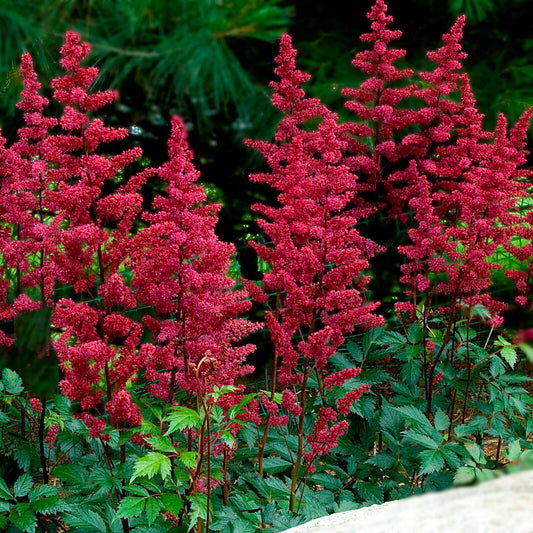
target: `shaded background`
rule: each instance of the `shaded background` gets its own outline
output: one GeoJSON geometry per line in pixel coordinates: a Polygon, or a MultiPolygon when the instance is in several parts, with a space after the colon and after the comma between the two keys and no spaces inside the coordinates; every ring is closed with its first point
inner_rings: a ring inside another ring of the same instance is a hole
{"type": "MultiPolygon", "coordinates": [[[[343,115],[342,87],[358,85],[360,74],[351,65],[351,58],[363,47],[357,37],[369,28],[365,15],[374,0],[196,0],[16,0],[0,0],[0,122],[4,136],[12,142],[21,117],[15,106],[22,86],[18,66],[21,52],[31,52],[46,95],[50,93],[50,79],[59,74],[58,53],[65,30],[76,29],[93,48],[88,63],[97,65],[102,71],[96,88],[118,88],[120,101],[107,109],[106,123],[130,128],[129,143],[143,146],[145,163],[156,165],[165,160],[170,116],[176,112],[185,119],[201,176],[211,200],[223,205],[217,232],[223,240],[237,243],[239,265],[246,277],[258,279],[256,256],[246,245],[246,240],[257,231],[249,207],[252,202],[268,200],[269,191],[249,183],[248,174],[261,168],[262,159],[243,146],[243,138],[271,138],[279,117],[270,105],[268,83],[272,78],[278,37],[288,30],[299,53],[299,67],[313,74],[307,90],[343,115]]],[[[450,29],[456,16],[464,12],[468,16],[463,47],[469,55],[466,64],[479,105],[486,116],[486,127],[493,127],[498,111],[504,111],[512,123],[526,107],[533,104],[533,20],[530,15],[531,0],[388,0],[389,12],[396,19],[391,28],[403,30],[404,36],[394,45],[408,49],[405,64],[416,69],[432,68],[424,53],[441,46],[441,35],[450,29]]],[[[390,272],[378,261],[373,267],[388,283],[373,282],[378,299],[401,288],[390,286],[390,272]]],[[[37,336],[47,329],[36,325],[34,320],[49,320],[41,316],[19,321],[18,327],[37,336]]],[[[30,345],[41,342],[28,337],[18,355],[35,353],[30,345]]],[[[398,228],[382,226],[375,231],[389,232],[396,240],[398,228]]]]}

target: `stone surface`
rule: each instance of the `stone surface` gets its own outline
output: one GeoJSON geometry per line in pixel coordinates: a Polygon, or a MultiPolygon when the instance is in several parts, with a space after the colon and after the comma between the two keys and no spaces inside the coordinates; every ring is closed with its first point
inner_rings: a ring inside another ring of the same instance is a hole
{"type": "Polygon", "coordinates": [[[431,493],[336,514],[320,518],[294,528],[289,529],[284,533],[458,533],[533,533],[533,469],[503,477],[471,487],[455,488],[446,491],[431,493]]]}

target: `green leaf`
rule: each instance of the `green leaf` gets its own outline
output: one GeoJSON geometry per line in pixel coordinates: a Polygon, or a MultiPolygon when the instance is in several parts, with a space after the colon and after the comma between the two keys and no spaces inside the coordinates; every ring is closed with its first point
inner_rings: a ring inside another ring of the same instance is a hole
{"type": "Polygon", "coordinates": [[[473,467],[464,466],[458,468],[454,475],[454,484],[459,485],[472,484],[476,479],[475,468],[473,467]]]}
{"type": "Polygon", "coordinates": [[[362,481],[360,481],[355,484],[355,488],[357,493],[365,502],[369,502],[379,504],[383,503],[384,499],[383,488],[375,483],[362,481]]]}
{"type": "Polygon", "coordinates": [[[271,478],[265,478],[264,481],[268,489],[269,494],[268,499],[282,501],[289,497],[290,492],[289,488],[285,482],[281,479],[273,477],[271,478]]]}
{"type": "Polygon", "coordinates": [[[17,447],[13,455],[19,466],[27,473],[30,469],[32,461],[32,456],[37,459],[38,455],[36,449],[31,447],[29,443],[24,442],[17,445],[17,447]]]}
{"type": "Polygon", "coordinates": [[[486,463],[482,448],[477,444],[471,441],[467,441],[463,444],[465,448],[477,464],[482,464],[486,463]]]}
{"type": "Polygon", "coordinates": [[[157,517],[159,513],[160,508],[160,504],[159,500],[154,497],[151,497],[146,500],[146,507],[145,511],[147,520],[149,525],[151,526],[157,517]]]}
{"type": "Polygon", "coordinates": [[[133,482],[137,477],[144,476],[150,478],[159,473],[164,480],[169,476],[171,469],[171,463],[169,458],[158,452],[149,452],[144,456],[136,459],[134,466],[134,473],[129,482],[133,482]]]}
{"type": "Polygon", "coordinates": [[[409,422],[411,422],[420,427],[425,428],[432,430],[434,429],[428,419],[420,409],[414,406],[406,405],[407,406],[393,407],[393,408],[400,412],[409,422]]]}
{"type": "Polygon", "coordinates": [[[526,343],[519,344],[519,348],[526,354],[526,356],[531,363],[533,363],[533,346],[530,345],[526,343]]]}
{"type": "Polygon", "coordinates": [[[81,530],[87,530],[91,532],[108,533],[108,529],[102,517],[95,512],[82,506],[76,506],[76,515],[69,513],[65,513],[62,517],[66,524],[73,528],[77,528],[81,530]]]}
{"type": "Polygon", "coordinates": [[[177,516],[183,507],[183,502],[180,497],[176,494],[172,493],[164,493],[160,495],[161,501],[167,511],[171,512],[173,515],[177,516]]]}
{"type": "Polygon", "coordinates": [[[145,441],[150,444],[154,451],[170,453],[175,453],[177,450],[175,446],[174,446],[170,437],[157,436],[155,437],[145,438],[145,441]]]}
{"type": "Polygon", "coordinates": [[[519,459],[521,454],[521,448],[520,441],[517,439],[509,443],[506,453],[504,452],[505,455],[509,461],[515,461],[519,459]]]}
{"type": "Polygon", "coordinates": [[[0,479],[0,497],[4,499],[10,500],[14,498],[6,483],[1,477],[0,479]]]}
{"type": "Polygon", "coordinates": [[[417,359],[411,359],[411,360],[403,364],[401,368],[400,375],[402,379],[408,386],[412,386],[416,384],[419,379],[421,375],[421,361],[417,359]]]}
{"type": "Polygon", "coordinates": [[[448,416],[447,416],[440,408],[436,411],[434,420],[435,428],[440,431],[444,431],[445,430],[449,427],[450,423],[448,416]]]}
{"type": "Polygon", "coordinates": [[[24,388],[22,384],[22,380],[18,374],[14,371],[5,367],[2,371],[2,381],[6,392],[10,394],[17,395],[21,394],[23,392],[24,388]]]}
{"type": "Polygon", "coordinates": [[[17,498],[26,496],[29,492],[33,484],[33,481],[31,475],[27,473],[25,473],[16,480],[14,484],[14,494],[17,498]]]}
{"type": "Polygon", "coordinates": [[[342,489],[342,481],[338,478],[332,475],[325,472],[317,473],[310,476],[309,479],[312,482],[330,491],[336,491],[342,489]]]}
{"type": "Polygon", "coordinates": [[[60,491],[59,487],[47,485],[38,485],[30,491],[28,496],[31,503],[37,500],[42,496],[47,497],[57,495],[60,491]]]}
{"type": "Polygon", "coordinates": [[[130,493],[139,496],[149,496],[149,492],[148,491],[145,487],[138,485],[128,485],[124,487],[125,490],[130,493]]]}
{"type": "Polygon", "coordinates": [[[397,332],[393,331],[386,331],[380,339],[381,343],[384,344],[404,345],[408,342],[405,336],[397,332]]]}
{"type": "Polygon", "coordinates": [[[421,469],[418,475],[428,474],[439,471],[443,468],[444,464],[444,460],[439,450],[423,450],[419,455],[421,462],[421,469]]]}
{"type": "Polygon", "coordinates": [[[415,429],[409,429],[405,431],[404,430],[403,435],[405,439],[418,444],[426,448],[436,450],[442,443],[442,435],[439,443],[430,437],[420,432],[415,429]]]}
{"type": "Polygon", "coordinates": [[[454,429],[455,432],[458,437],[463,437],[473,434],[471,433],[479,432],[485,429],[487,425],[487,419],[482,416],[476,416],[466,424],[457,425],[454,429]]]}
{"type": "Polygon", "coordinates": [[[62,481],[68,484],[73,485],[81,485],[85,483],[85,472],[78,465],[70,464],[65,465],[61,465],[57,466],[53,469],[53,476],[58,478],[62,481]]]}
{"type": "MultiPolygon", "coordinates": [[[[346,348],[348,352],[351,356],[355,362],[362,362],[363,358],[363,352],[360,346],[356,343],[350,340],[346,344],[346,348]]],[[[348,366],[352,366],[351,361],[350,363],[349,361],[348,366]]]]}
{"type": "Polygon", "coordinates": [[[197,466],[198,452],[194,451],[183,451],[185,452],[181,452],[179,458],[184,465],[188,468],[194,468],[197,466]]]}
{"type": "Polygon", "coordinates": [[[230,448],[232,448],[235,443],[235,437],[228,431],[224,431],[220,436],[220,440],[230,448]]]}
{"type": "Polygon", "coordinates": [[[292,466],[290,462],[283,459],[279,457],[272,456],[266,457],[263,461],[263,467],[265,472],[272,474],[276,474],[282,472],[286,470],[292,466]]]}
{"type": "Polygon", "coordinates": [[[515,348],[512,346],[504,346],[501,350],[501,355],[506,362],[513,368],[517,360],[517,354],[515,348]]]}
{"type": "Polygon", "coordinates": [[[11,511],[9,515],[9,519],[16,527],[25,532],[32,533],[35,531],[36,525],[36,517],[30,507],[28,503],[18,503],[16,508],[11,511]]]}
{"type": "Polygon", "coordinates": [[[141,497],[132,496],[128,496],[123,498],[118,508],[117,513],[118,517],[128,518],[141,515],[144,511],[147,498],[141,497]]]}
{"type": "Polygon", "coordinates": [[[174,407],[172,412],[163,419],[169,423],[169,427],[164,436],[168,436],[175,431],[187,428],[192,428],[197,429],[201,427],[202,423],[202,419],[197,412],[189,408],[181,406],[174,407]]]}
{"type": "Polygon", "coordinates": [[[417,344],[422,340],[423,336],[423,329],[416,323],[412,323],[409,328],[408,335],[408,339],[411,344],[417,344]]]}
{"type": "Polygon", "coordinates": [[[0,500],[0,513],[3,513],[9,510],[13,507],[13,504],[9,503],[9,502],[4,500],[0,500]]]}
{"type": "Polygon", "coordinates": [[[60,509],[64,508],[64,500],[57,495],[41,498],[33,502],[32,506],[35,511],[45,514],[51,514],[55,513],[60,509]]]}
{"type": "Polygon", "coordinates": [[[215,404],[212,408],[211,413],[211,417],[214,422],[218,424],[222,422],[224,416],[223,411],[221,407],[215,404]]]}
{"type": "Polygon", "coordinates": [[[207,516],[207,496],[204,494],[198,494],[190,497],[189,502],[190,500],[191,510],[189,516],[190,523],[189,527],[189,531],[196,526],[197,519],[206,520],[207,516]]]}
{"type": "Polygon", "coordinates": [[[365,462],[379,467],[384,469],[388,469],[392,467],[396,463],[396,459],[393,456],[383,452],[381,452],[371,457],[365,462]]]}

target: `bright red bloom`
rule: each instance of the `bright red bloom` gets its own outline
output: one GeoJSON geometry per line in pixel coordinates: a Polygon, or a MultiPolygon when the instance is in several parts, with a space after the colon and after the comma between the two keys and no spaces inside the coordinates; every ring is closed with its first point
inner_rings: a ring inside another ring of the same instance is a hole
{"type": "Polygon", "coordinates": [[[145,363],[146,377],[155,382],[150,386],[151,394],[171,401],[177,388],[193,395],[201,395],[212,390],[213,386],[231,385],[241,376],[252,370],[244,361],[255,347],[249,344],[238,346],[234,345],[260,326],[238,317],[251,307],[246,291],[236,289],[234,280],[227,275],[235,249],[232,245],[221,242],[214,233],[219,206],[206,204],[206,193],[198,182],[199,174],[192,163],[192,154],[187,144],[185,127],[179,117],[173,117],[169,144],[169,161],[154,171],[166,184],[166,192],[156,197],[153,204],[154,211],[144,213],[143,217],[148,224],[135,237],[136,252],[130,263],[137,297],[143,304],[153,306],[157,318],[147,315],[144,320],[152,334],[153,342],[141,346],[141,355],[145,363]]]}
{"type": "MultiPolygon", "coordinates": [[[[344,163],[343,154],[348,145],[345,135],[338,126],[337,115],[326,108],[317,98],[307,98],[301,86],[310,77],[297,69],[295,62],[296,53],[287,34],[281,40],[275,73],[282,79],[270,84],[274,90],[272,103],[285,114],[274,136],[275,142],[249,141],[249,145],[259,150],[271,168],[271,172],[251,175],[253,181],[267,184],[278,192],[278,207],[255,204],[252,208],[261,215],[258,223],[270,244],[251,243],[260,258],[270,266],[263,278],[264,291],[275,294],[264,318],[273,343],[276,372],[273,387],[279,384],[287,388],[282,395],[282,405],[291,416],[302,417],[309,397],[306,383],[311,374],[319,375],[321,392],[355,375],[356,371],[329,378],[328,361],[344,341],[344,336],[359,328],[364,330],[382,324],[382,318],[373,313],[378,304],[366,303],[363,293],[369,280],[363,273],[368,264],[367,258],[378,250],[377,246],[360,235],[355,226],[361,211],[350,207],[356,194],[356,177],[344,163]]],[[[307,441],[315,453],[323,453],[333,446],[348,424],[341,422],[331,427],[321,414],[307,441]]],[[[268,413],[266,426],[280,424],[276,404],[264,396],[263,401],[268,413]]],[[[305,450],[299,449],[295,472],[305,450]]]]}

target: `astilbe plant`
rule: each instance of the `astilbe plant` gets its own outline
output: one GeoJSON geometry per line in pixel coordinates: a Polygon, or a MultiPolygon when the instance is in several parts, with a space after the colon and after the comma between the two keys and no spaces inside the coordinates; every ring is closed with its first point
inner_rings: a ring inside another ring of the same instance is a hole
{"type": "Polygon", "coordinates": [[[256,348],[252,344],[235,345],[260,326],[238,317],[249,310],[251,304],[246,290],[235,290],[236,282],[228,274],[235,248],[217,238],[215,231],[220,206],[206,203],[205,189],[198,183],[199,175],[192,162],[192,153],[187,144],[186,131],[181,119],[174,117],[169,142],[169,161],[154,171],[166,185],[165,193],[155,196],[152,211],[142,213],[147,226],[139,231],[134,240],[135,254],[130,263],[136,296],[141,304],[153,307],[155,313],[145,315],[143,319],[153,338],[153,342],[144,344],[141,349],[147,379],[153,382],[149,389],[152,395],[173,403],[178,390],[186,393],[189,401],[212,391],[214,386],[233,385],[237,379],[250,372],[253,368],[244,364],[247,356],[256,348]]]}
{"type": "Polygon", "coordinates": [[[481,316],[493,326],[502,324],[501,312],[508,307],[490,294],[492,272],[502,267],[492,259],[496,251],[508,245],[521,218],[515,211],[517,202],[527,194],[527,185],[520,178],[527,174],[521,167],[526,161],[524,142],[532,112],[528,109],[509,134],[504,116],[500,116],[494,133],[487,132],[482,129],[483,115],[477,110],[467,74],[460,71],[465,54],[461,49],[460,41],[465,20],[461,16],[449,32],[443,36],[444,44],[437,52],[429,52],[428,57],[437,64],[434,71],[419,74],[428,86],[413,93],[427,104],[418,111],[423,119],[416,139],[420,150],[409,162],[413,178],[408,205],[413,212],[414,227],[408,231],[412,244],[400,246],[399,250],[408,259],[402,267],[401,281],[406,284],[406,293],[412,301],[397,303],[398,311],[407,311],[410,320],[420,320],[426,333],[433,306],[440,305],[440,313],[446,316],[446,332],[440,346],[435,352],[428,350],[429,362],[425,369],[425,387],[429,414],[436,369],[462,312],[466,315],[467,329],[473,318],[481,316]],[[459,96],[458,101],[450,100],[455,95],[459,96]]]}
{"type": "MultiPolygon", "coordinates": [[[[152,339],[140,347],[139,356],[142,360],[144,376],[149,382],[149,393],[169,405],[180,405],[198,410],[203,415],[201,427],[184,430],[189,453],[196,447],[197,459],[186,493],[195,495],[205,491],[209,508],[211,486],[219,484],[211,475],[211,459],[213,455],[223,456],[223,492],[227,498],[227,466],[235,445],[234,439],[211,432],[211,415],[222,389],[228,391],[216,406],[224,415],[241,400],[243,386],[237,386],[238,379],[254,370],[245,360],[254,349],[255,345],[243,343],[244,337],[262,327],[241,317],[252,306],[247,291],[236,287],[236,281],[228,275],[236,247],[219,240],[215,233],[220,205],[207,203],[206,192],[199,182],[199,172],[194,168],[192,151],[188,147],[185,127],[180,118],[174,116],[169,141],[169,161],[149,173],[157,175],[165,185],[164,193],[156,195],[151,210],[143,213],[142,217],[146,224],[133,239],[134,253],[129,263],[132,274],[132,285],[139,303],[154,311],[142,317],[152,339]]],[[[228,420],[227,430],[235,435],[240,426],[228,420]]]]}
{"type": "Polygon", "coordinates": [[[66,74],[53,80],[54,98],[64,107],[59,122],[60,130],[46,137],[46,174],[55,187],[49,187],[48,196],[57,214],[55,220],[55,249],[52,259],[58,281],[71,286],[85,301],[63,298],[56,303],[51,323],[62,332],[53,344],[64,375],[60,389],[70,400],[80,402],[82,410],[81,416],[93,436],[99,436],[107,424],[99,417],[106,411],[113,426],[140,424],[140,412],[126,390],[127,382],[135,378],[140,365],[137,349],[142,331],[141,326],[125,315],[125,311],[136,306],[136,301],[121,275],[121,265],[130,252],[129,235],[132,221],[141,209],[142,199],[137,189],[142,180],[133,180],[107,194],[106,189],[119,172],[141,155],[140,149],[134,148],[113,156],[102,154],[101,143],[125,139],[128,130],[106,127],[100,119],[91,117],[91,113],[116,99],[116,93],[109,91],[90,93],[88,89],[98,75],[98,69],[94,67],[83,68],[80,63],[89,53],[89,46],[75,32],[67,32],[61,51],[60,63],[66,74]]]}
{"type": "Polygon", "coordinates": [[[359,398],[365,387],[353,389],[337,400],[337,411],[327,405],[327,396],[331,389],[356,376],[359,370],[352,368],[331,375],[327,362],[344,341],[344,337],[356,328],[369,329],[382,323],[382,318],[374,314],[377,304],[366,302],[364,293],[368,279],[363,273],[368,264],[367,259],[379,248],[360,235],[355,227],[360,211],[349,207],[356,191],[356,177],[342,161],[346,143],[339,128],[336,114],[330,111],[317,99],[307,98],[301,86],[310,76],[296,69],[295,61],[296,53],[287,34],[282,37],[275,72],[281,80],[271,84],[274,90],[272,102],[284,115],[275,134],[275,142],[251,141],[249,145],[260,150],[272,171],[252,175],[251,180],[269,185],[278,193],[278,208],[260,204],[252,206],[261,216],[258,222],[270,244],[251,243],[258,255],[270,268],[263,278],[264,290],[272,295],[265,319],[274,347],[273,372],[269,397],[262,396],[267,413],[263,426],[263,435],[259,447],[259,469],[261,474],[263,454],[270,426],[283,426],[293,421],[297,428],[298,444],[292,468],[291,494],[289,508],[294,509],[297,489],[312,469],[313,461],[333,448],[349,424],[337,414],[347,415],[353,402],[359,398]],[[312,431],[306,432],[304,422],[307,413],[317,409],[316,418],[312,431]],[[286,413],[280,416],[278,405],[274,401],[276,392],[282,390],[281,403],[286,413]],[[310,379],[317,379],[317,389],[310,387],[310,379]],[[301,471],[304,459],[306,467],[301,471]]]}
{"type": "MultiPolygon", "coordinates": [[[[1,286],[1,320],[11,320],[19,313],[35,310],[41,305],[51,307],[56,275],[53,263],[50,259],[56,249],[55,230],[57,211],[49,196],[51,182],[47,170],[47,138],[50,129],[57,124],[57,119],[42,116],[48,100],[39,94],[40,86],[30,55],[26,53],[22,56],[21,71],[24,87],[21,100],[17,105],[24,113],[24,125],[18,129],[18,140],[7,149],[2,138],[2,155],[0,209],[2,228],[0,236],[3,260],[1,286]]],[[[1,344],[10,345],[13,341],[1,331],[1,344]]]]}

